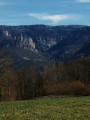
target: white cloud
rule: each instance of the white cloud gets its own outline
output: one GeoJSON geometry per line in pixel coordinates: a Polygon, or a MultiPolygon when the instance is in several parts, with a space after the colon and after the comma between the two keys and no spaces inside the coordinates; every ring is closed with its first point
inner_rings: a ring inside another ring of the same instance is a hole
{"type": "Polygon", "coordinates": [[[5,6],[10,4],[5,2],[0,2],[0,6],[5,6]]]}
{"type": "Polygon", "coordinates": [[[66,20],[70,20],[68,19],[75,20],[82,18],[81,17],[81,15],[67,14],[54,14],[56,15],[45,14],[33,13],[29,13],[29,16],[32,17],[36,18],[40,20],[46,20],[50,21],[54,24],[55,24],[61,21],[66,20]]]}
{"type": "Polygon", "coordinates": [[[84,3],[90,3],[90,0],[77,0],[77,2],[84,3]]]}

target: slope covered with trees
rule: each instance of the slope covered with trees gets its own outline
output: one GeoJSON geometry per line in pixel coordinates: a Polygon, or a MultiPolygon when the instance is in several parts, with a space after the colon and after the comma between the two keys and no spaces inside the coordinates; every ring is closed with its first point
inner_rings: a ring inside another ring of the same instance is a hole
{"type": "Polygon", "coordinates": [[[53,59],[56,61],[66,61],[75,59],[83,57],[87,57],[90,56],[90,26],[75,25],[57,26],[38,25],[29,25],[25,26],[0,26],[0,49],[6,50],[10,53],[12,60],[13,58],[14,66],[17,67],[22,66],[24,63],[24,66],[27,66],[31,64],[38,65],[42,65],[46,64],[46,61],[49,61],[53,59]]]}
{"type": "Polygon", "coordinates": [[[44,69],[45,70],[41,71],[37,68],[34,66],[29,67],[31,68],[23,68],[19,70],[16,70],[11,67],[10,64],[5,64],[0,70],[0,99],[5,100],[16,100],[25,99],[29,99],[41,96],[52,95],[90,95],[90,57],[86,58],[84,58],[68,62],[65,63],[61,62],[55,64],[53,60],[52,63],[52,67],[48,67],[49,65],[44,66],[44,69]]]}

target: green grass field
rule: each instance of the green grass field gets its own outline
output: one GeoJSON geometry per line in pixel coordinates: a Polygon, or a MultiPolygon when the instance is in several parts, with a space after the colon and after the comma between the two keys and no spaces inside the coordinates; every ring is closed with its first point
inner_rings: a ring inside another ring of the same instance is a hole
{"type": "Polygon", "coordinates": [[[52,98],[44,99],[46,98],[35,100],[20,101],[12,102],[0,102],[0,120],[90,120],[90,97],[68,97],[66,98],[52,98]]]}

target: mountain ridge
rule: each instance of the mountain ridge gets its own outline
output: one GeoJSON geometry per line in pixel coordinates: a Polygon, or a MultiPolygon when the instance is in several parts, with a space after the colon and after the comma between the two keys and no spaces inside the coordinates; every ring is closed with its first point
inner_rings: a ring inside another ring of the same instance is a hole
{"type": "Polygon", "coordinates": [[[4,25],[0,26],[0,49],[7,50],[8,50],[10,54],[12,54],[14,60],[19,59],[22,61],[22,64],[27,62],[27,64],[30,62],[32,64],[36,63],[41,64],[46,62],[44,61],[49,61],[52,59],[60,61],[66,61],[83,57],[86,57],[90,55],[90,26],[78,25],[65,25],[57,26],[39,25],[29,25],[11,26],[2,26],[4,25]]]}

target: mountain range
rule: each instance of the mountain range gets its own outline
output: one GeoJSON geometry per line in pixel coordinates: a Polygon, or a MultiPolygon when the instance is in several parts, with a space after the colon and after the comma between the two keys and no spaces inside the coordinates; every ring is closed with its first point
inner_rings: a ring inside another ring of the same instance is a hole
{"type": "MultiPolygon", "coordinates": [[[[67,25],[57,26],[39,25],[32,25],[14,26],[7,26],[3,25],[1,26],[0,27],[0,49],[8,52],[9,53],[9,57],[12,58],[13,62],[17,66],[27,65],[31,64],[42,65],[52,60],[59,61],[67,61],[84,57],[86,57],[90,56],[90,28],[89,26],[79,25],[67,25]]],[[[7,57],[7,54],[6,55],[7,57]]]]}

